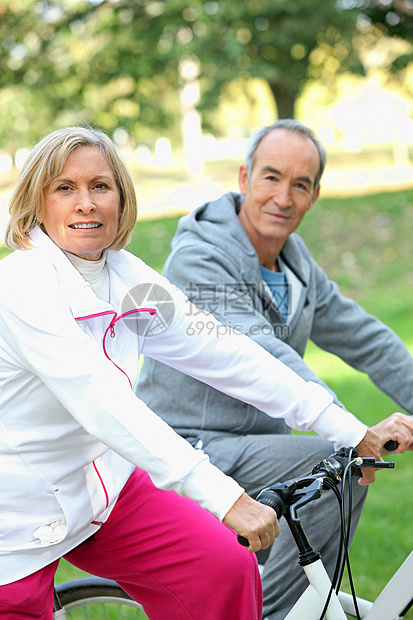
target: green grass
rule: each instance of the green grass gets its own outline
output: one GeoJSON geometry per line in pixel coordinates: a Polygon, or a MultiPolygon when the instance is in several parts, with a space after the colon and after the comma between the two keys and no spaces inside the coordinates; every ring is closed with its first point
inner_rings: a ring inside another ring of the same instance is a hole
{"type": "MultiPolygon", "coordinates": [[[[356,299],[370,312],[382,319],[394,329],[412,350],[413,282],[411,239],[413,228],[413,189],[395,192],[353,197],[320,199],[301,225],[300,232],[317,261],[340,286],[342,293],[356,299]]],[[[351,560],[357,593],[365,597],[375,597],[413,546],[413,529],[411,525],[411,482],[413,470],[413,454],[395,456],[396,468],[378,473],[376,482],[370,489],[351,554],[351,560]]],[[[396,410],[396,406],[364,377],[331,356],[310,345],[306,354],[306,361],[337,393],[346,406],[370,425],[396,410]]],[[[159,272],[170,250],[169,245],[177,223],[177,216],[159,219],[139,221],[129,248],[159,272]]],[[[78,572],[62,561],[58,571],[59,582],[72,577],[78,572]]],[[[8,252],[0,248],[0,258],[8,252]]],[[[412,610],[405,618],[413,618],[412,610]]]]}
{"type": "Polygon", "coordinates": [[[133,233],[131,242],[127,249],[138,256],[156,270],[161,272],[165,261],[170,251],[170,242],[175,232],[179,218],[179,216],[173,216],[160,219],[143,220],[139,220],[133,233]]]}

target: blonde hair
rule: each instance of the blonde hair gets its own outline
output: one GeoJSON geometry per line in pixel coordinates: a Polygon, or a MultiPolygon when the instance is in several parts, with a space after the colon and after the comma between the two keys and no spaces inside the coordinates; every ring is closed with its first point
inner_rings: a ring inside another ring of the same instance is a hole
{"type": "Polygon", "coordinates": [[[7,246],[12,249],[27,249],[31,247],[29,236],[30,231],[39,225],[43,208],[43,189],[51,183],[62,171],[70,154],[77,148],[84,146],[98,147],[107,160],[112,169],[120,195],[121,207],[121,214],[117,234],[109,249],[120,250],[129,242],[137,217],[137,204],[135,191],[132,179],[119,152],[111,139],[101,131],[93,128],[85,127],[67,127],[53,132],[42,138],[32,149],[23,167],[15,189],[9,203],[9,210],[10,216],[6,231],[5,241],[7,246]]]}

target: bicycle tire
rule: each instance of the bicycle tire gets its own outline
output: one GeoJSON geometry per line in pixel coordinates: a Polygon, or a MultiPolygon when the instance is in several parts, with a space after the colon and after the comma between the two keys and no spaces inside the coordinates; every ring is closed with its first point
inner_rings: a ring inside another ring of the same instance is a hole
{"type": "Polygon", "coordinates": [[[60,602],[67,614],[67,620],[91,620],[110,619],[123,620],[147,620],[147,617],[141,605],[124,592],[118,584],[111,580],[94,577],[86,577],[65,582],[55,586],[60,602]]]}

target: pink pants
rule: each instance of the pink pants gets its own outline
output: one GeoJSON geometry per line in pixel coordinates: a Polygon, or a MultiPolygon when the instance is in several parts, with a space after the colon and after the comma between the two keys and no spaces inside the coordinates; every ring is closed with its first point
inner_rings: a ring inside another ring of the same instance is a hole
{"type": "MultiPolygon", "coordinates": [[[[150,619],[163,620],[167,617],[176,620],[257,620],[261,619],[262,601],[261,583],[255,556],[239,545],[233,532],[216,518],[193,501],[171,492],[161,491],[154,486],[145,471],[137,469],[126,484],[108,520],[95,535],[64,556],[70,563],[89,573],[116,580],[127,593],[142,604],[150,619]]],[[[58,565],[57,561],[39,571],[14,583],[0,587],[0,620],[51,620],[53,601],[53,578],[58,565]]]]}

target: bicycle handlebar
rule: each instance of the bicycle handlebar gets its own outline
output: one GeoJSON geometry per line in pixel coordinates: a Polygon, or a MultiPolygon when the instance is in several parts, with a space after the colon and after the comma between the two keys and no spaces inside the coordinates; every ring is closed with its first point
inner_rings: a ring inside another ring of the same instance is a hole
{"type": "MultiPolygon", "coordinates": [[[[356,449],[352,448],[342,448],[313,467],[311,474],[287,481],[283,483],[277,483],[262,490],[257,497],[257,501],[274,509],[277,514],[278,519],[289,510],[296,519],[296,511],[301,507],[319,497],[323,489],[338,485],[346,468],[350,468],[356,476],[361,477],[361,467],[385,468],[394,468],[394,462],[376,462],[374,458],[364,457],[358,457],[356,449]]],[[[238,534],[238,542],[244,546],[249,546],[249,540],[238,534]]]]}
{"type": "MultiPolygon", "coordinates": [[[[386,442],[383,447],[388,451],[390,452],[396,450],[399,445],[399,443],[395,440],[390,440],[386,442]]],[[[413,417],[413,414],[410,414],[409,417],[413,417]]]]}

